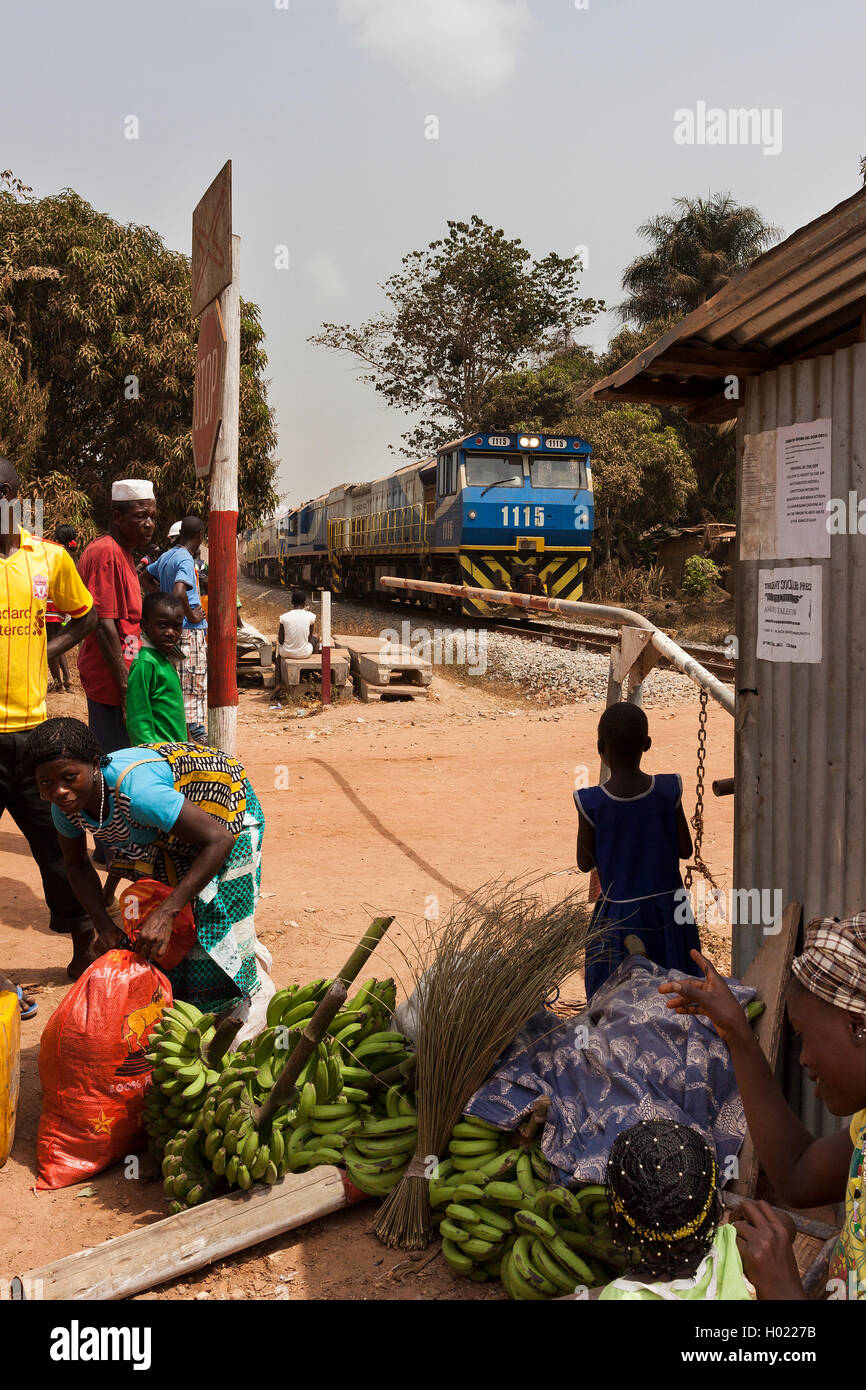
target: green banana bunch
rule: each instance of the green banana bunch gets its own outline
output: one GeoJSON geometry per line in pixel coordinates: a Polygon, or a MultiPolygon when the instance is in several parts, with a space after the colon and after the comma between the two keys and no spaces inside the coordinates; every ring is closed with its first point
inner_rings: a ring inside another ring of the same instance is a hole
{"type": "Polygon", "coordinates": [[[607,1282],[627,1265],[627,1253],[616,1246],[610,1230],[605,1189],[593,1183],[574,1191],[552,1183],[551,1169],[538,1144],[514,1144],[514,1137],[465,1114],[452,1131],[447,1156],[429,1182],[429,1196],[434,1224],[439,1228],[444,1258],[454,1271],[479,1282],[499,1277],[511,1299],[542,1300],[573,1292],[578,1285],[591,1286],[607,1282]]]}
{"type": "Polygon", "coordinates": [[[215,1032],[215,1014],[202,1015],[195,1006],[177,1000],[171,1008],[164,1010],[159,1022],[150,1035],[146,1056],[152,1067],[154,1083],[169,1102],[178,1102],[177,1119],[187,1110],[195,1111],[200,1107],[207,1089],[218,1081],[220,1073],[213,1066],[207,1050],[215,1032]]]}
{"type": "Polygon", "coordinates": [[[392,1086],[387,1092],[379,1108],[386,1110],[384,1115],[368,1114],[351,1137],[343,1152],[343,1159],[350,1181],[361,1191],[374,1196],[385,1196],[401,1180],[417,1146],[418,1120],[414,1104],[398,1086],[392,1086]]]}
{"type": "Polygon", "coordinates": [[[201,1150],[202,1131],[197,1125],[189,1130],[182,1130],[166,1143],[162,1164],[165,1196],[171,1200],[170,1213],[175,1214],[189,1207],[197,1205],[211,1196],[216,1183],[214,1176],[204,1161],[201,1150]]]}

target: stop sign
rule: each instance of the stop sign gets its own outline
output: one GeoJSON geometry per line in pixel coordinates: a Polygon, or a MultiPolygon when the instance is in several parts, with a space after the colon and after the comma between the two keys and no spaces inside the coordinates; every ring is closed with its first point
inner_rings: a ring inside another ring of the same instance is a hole
{"type": "Polygon", "coordinates": [[[208,476],[216,445],[220,425],[226,357],[226,338],[218,302],[214,300],[201,315],[196,362],[192,437],[196,476],[200,478],[208,476]]]}

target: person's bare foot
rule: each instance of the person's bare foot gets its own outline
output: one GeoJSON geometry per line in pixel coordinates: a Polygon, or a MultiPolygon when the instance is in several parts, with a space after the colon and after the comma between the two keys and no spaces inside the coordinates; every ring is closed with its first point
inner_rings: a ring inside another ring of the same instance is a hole
{"type": "Polygon", "coordinates": [[[73,957],[67,968],[67,976],[74,981],[78,980],[84,972],[98,957],[98,952],[95,948],[95,932],[91,929],[85,932],[77,933],[73,936],[73,957]]]}

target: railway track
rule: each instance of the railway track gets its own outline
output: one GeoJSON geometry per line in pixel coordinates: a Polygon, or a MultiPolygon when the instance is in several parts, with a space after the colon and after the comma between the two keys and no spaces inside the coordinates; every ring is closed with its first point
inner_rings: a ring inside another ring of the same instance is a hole
{"type": "MultiPolygon", "coordinates": [[[[461,626],[495,632],[573,650],[582,649],[608,654],[618,639],[618,630],[521,616],[492,618],[455,616],[446,618],[437,609],[415,603],[405,605],[389,601],[334,599],[344,606],[372,609],[393,614],[403,613],[422,620],[426,615],[438,624],[452,627],[461,626]]],[[[684,650],[720,680],[733,684],[736,665],[721,646],[699,643],[683,643],[684,650]]],[[[263,599],[280,595],[286,592],[244,577],[242,584],[252,594],[263,599]]],[[[674,669],[662,658],[658,664],[663,669],[674,669]]]]}
{"type": "MultiPolygon", "coordinates": [[[[486,626],[490,630],[570,649],[586,649],[599,652],[610,652],[619,637],[615,629],[593,628],[575,624],[560,624],[522,618],[513,620],[490,620],[488,625],[482,620],[472,620],[476,626],[486,626]]],[[[734,683],[735,663],[727,656],[724,647],[700,643],[682,643],[683,649],[718,679],[734,683]]],[[[657,665],[664,669],[674,669],[662,657],[657,665]]]]}

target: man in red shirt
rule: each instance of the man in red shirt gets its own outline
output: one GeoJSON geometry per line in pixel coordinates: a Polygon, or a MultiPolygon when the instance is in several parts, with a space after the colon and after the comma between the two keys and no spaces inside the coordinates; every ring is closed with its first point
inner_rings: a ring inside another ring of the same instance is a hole
{"type": "Polygon", "coordinates": [[[130,746],[125,723],[125,704],[128,670],[139,649],[142,596],[133,551],[146,547],[154,532],[156,507],[152,482],[134,479],[120,479],[112,484],[112,519],[109,533],[91,542],[84,551],[79,568],[80,577],[92,595],[99,620],[96,630],[81,646],[77,664],[87,699],[89,725],[105,754],[130,746]]]}

